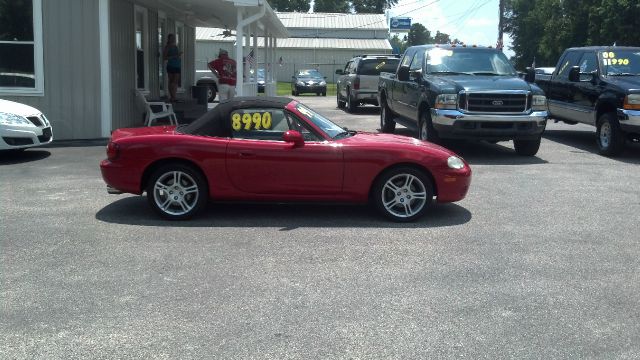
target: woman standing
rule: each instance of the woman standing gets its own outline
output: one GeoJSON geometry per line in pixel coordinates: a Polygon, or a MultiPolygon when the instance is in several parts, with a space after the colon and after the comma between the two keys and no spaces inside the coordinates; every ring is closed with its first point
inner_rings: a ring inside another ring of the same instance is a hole
{"type": "Polygon", "coordinates": [[[168,75],[168,82],[170,102],[175,102],[177,89],[180,81],[181,67],[181,57],[182,53],[176,45],[176,39],[174,34],[168,34],[167,43],[164,48],[163,53],[163,59],[167,61],[166,68],[168,75]]]}

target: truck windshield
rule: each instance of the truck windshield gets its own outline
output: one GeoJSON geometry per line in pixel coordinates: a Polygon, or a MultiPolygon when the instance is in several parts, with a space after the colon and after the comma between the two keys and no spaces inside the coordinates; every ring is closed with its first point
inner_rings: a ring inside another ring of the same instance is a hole
{"type": "Polygon", "coordinates": [[[636,50],[623,50],[611,49],[607,51],[601,51],[599,54],[599,58],[602,65],[602,70],[604,75],[613,76],[635,76],[640,75],[640,51],[636,50]]]}
{"type": "Polygon", "coordinates": [[[433,73],[463,74],[472,75],[517,76],[516,72],[512,65],[503,53],[497,50],[491,49],[467,48],[452,48],[448,49],[440,48],[433,48],[426,51],[426,73],[433,73]]]}

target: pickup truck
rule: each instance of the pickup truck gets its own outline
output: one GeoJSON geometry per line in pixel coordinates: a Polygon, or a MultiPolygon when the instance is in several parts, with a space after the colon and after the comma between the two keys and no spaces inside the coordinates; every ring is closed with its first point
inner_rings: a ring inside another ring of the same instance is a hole
{"type": "Polygon", "coordinates": [[[393,132],[397,122],[417,131],[418,138],[434,142],[444,138],[457,139],[481,139],[495,142],[513,140],[516,154],[532,157],[537,153],[548,116],[546,98],[542,90],[534,84],[535,74],[534,69],[528,69],[525,79],[521,79],[512,65],[501,51],[492,48],[449,45],[421,45],[411,47],[406,50],[395,73],[381,73],[378,86],[378,100],[381,107],[380,127],[382,132],[393,132]]]}
{"type": "Polygon", "coordinates": [[[614,47],[596,46],[590,47],[569,48],[562,54],[550,79],[537,79],[536,83],[545,91],[548,98],[550,117],[556,121],[562,121],[569,124],[585,123],[596,127],[596,141],[600,154],[613,157],[623,151],[626,140],[640,141],[640,47],[614,47]]]}

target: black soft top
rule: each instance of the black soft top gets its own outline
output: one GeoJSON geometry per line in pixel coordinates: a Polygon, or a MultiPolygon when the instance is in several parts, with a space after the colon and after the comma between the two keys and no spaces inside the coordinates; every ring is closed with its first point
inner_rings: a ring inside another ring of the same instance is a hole
{"type": "Polygon", "coordinates": [[[258,97],[237,97],[221,102],[215,107],[190,124],[180,128],[179,131],[186,134],[210,136],[231,137],[231,128],[229,118],[229,114],[235,110],[250,108],[271,108],[282,109],[293,100],[286,97],[274,97],[260,96],[258,97]]]}

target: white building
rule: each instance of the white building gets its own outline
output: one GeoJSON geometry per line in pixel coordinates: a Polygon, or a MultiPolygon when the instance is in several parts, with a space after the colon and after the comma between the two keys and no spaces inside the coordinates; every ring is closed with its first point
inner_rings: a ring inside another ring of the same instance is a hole
{"type": "MultiPolygon", "coordinates": [[[[302,68],[317,68],[326,76],[329,82],[335,82],[335,69],[343,68],[347,61],[355,55],[370,53],[380,54],[392,52],[392,48],[388,40],[388,26],[384,15],[380,14],[299,13],[292,13],[276,12],[277,16],[287,29],[290,36],[284,39],[280,38],[276,39],[277,48],[275,56],[277,60],[274,64],[275,73],[278,81],[289,81],[295,70],[302,68]]],[[[224,35],[226,29],[214,28],[196,28],[196,68],[200,70],[207,70],[206,64],[218,55],[219,48],[230,49],[234,46],[235,37],[224,35]]],[[[260,68],[265,66],[265,56],[258,51],[258,60],[260,68]]]]}

